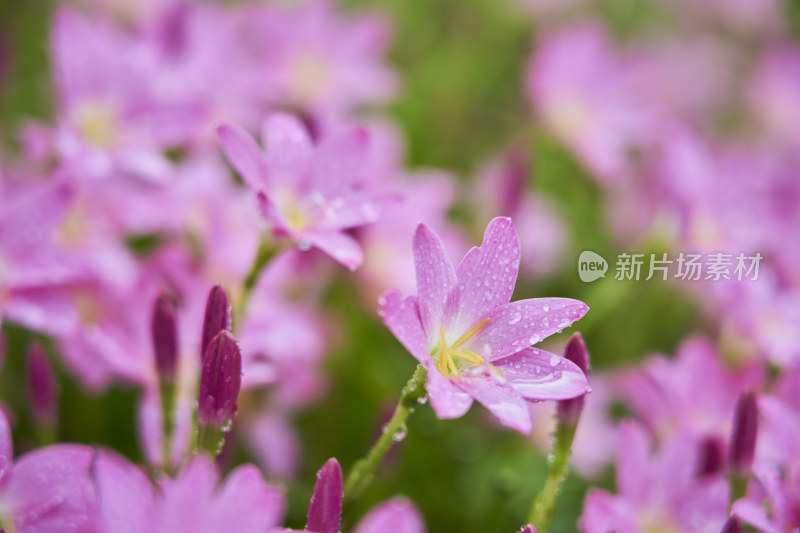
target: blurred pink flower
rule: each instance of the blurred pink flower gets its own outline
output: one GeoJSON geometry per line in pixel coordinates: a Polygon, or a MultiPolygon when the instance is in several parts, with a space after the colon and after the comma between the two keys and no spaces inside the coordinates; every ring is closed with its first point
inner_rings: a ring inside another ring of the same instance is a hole
{"type": "Polygon", "coordinates": [[[468,410],[474,399],[483,404],[504,424],[526,433],[531,432],[531,420],[526,400],[565,399],[587,393],[588,386],[585,375],[573,364],[559,356],[529,346],[568,326],[585,314],[588,308],[583,302],[560,298],[532,299],[509,303],[515,285],[520,258],[519,239],[510,218],[496,218],[488,224],[482,246],[469,251],[456,270],[445,253],[440,239],[425,224],[420,224],[414,237],[414,253],[417,276],[417,295],[404,298],[395,290],[381,297],[381,314],[387,326],[428,372],[427,387],[435,413],[442,418],[458,418],[468,410]]]}
{"type": "Polygon", "coordinates": [[[4,413],[0,412],[0,521],[7,526],[13,524],[13,531],[20,533],[55,531],[67,533],[103,533],[103,528],[96,511],[98,498],[92,483],[91,474],[95,451],[87,446],[63,444],[41,448],[25,454],[14,462],[10,426],[4,413]]]}
{"type": "Polygon", "coordinates": [[[219,470],[209,458],[203,455],[195,457],[173,478],[164,477],[158,480],[158,490],[155,490],[144,471],[113,453],[100,451],[94,463],[93,476],[100,503],[99,511],[105,523],[105,533],[165,533],[179,531],[216,533],[227,530],[245,533],[261,533],[278,524],[284,513],[283,495],[280,490],[267,484],[258,470],[252,465],[247,464],[236,467],[221,484],[219,470]]]}
{"type": "Polygon", "coordinates": [[[276,234],[290,236],[302,250],[315,246],[352,270],[361,265],[363,258],[359,244],[345,230],[363,225],[377,220],[385,206],[392,201],[390,197],[362,190],[360,186],[363,179],[363,165],[366,158],[368,137],[364,129],[353,129],[314,146],[305,127],[297,118],[285,114],[274,114],[265,120],[262,137],[266,149],[263,154],[249,133],[235,126],[221,126],[218,131],[223,150],[250,188],[257,196],[264,216],[271,223],[276,234]]]}
{"type": "Polygon", "coordinates": [[[630,59],[615,51],[603,29],[596,26],[580,26],[559,30],[544,37],[530,61],[526,75],[526,86],[529,98],[538,116],[555,136],[578,156],[582,163],[601,181],[610,183],[629,182],[633,168],[630,154],[652,143],[657,112],[636,92],[637,73],[630,59]]]}
{"type": "Polygon", "coordinates": [[[361,105],[386,102],[393,95],[396,83],[394,74],[384,63],[383,59],[388,47],[390,34],[389,21],[375,14],[366,14],[343,16],[334,0],[305,0],[289,5],[262,5],[244,10],[245,34],[250,44],[255,47],[263,86],[262,91],[269,103],[276,108],[292,108],[313,120],[325,123],[338,122],[349,116],[361,105]]]}
{"type": "Polygon", "coordinates": [[[580,530],[585,533],[606,533],[611,530],[620,533],[636,533],[657,528],[664,531],[703,533],[718,533],[728,517],[728,483],[720,473],[706,478],[697,476],[698,448],[689,446],[679,437],[663,441],[656,454],[651,454],[651,439],[642,427],[632,421],[620,425],[617,452],[617,496],[598,489],[590,489],[579,524],[580,530]]]}
{"type": "Polygon", "coordinates": [[[617,379],[617,386],[620,394],[638,417],[656,437],[667,438],[675,434],[688,434],[699,438],[715,437],[726,440],[730,432],[730,425],[738,397],[746,389],[759,390],[764,379],[763,366],[751,364],[741,369],[727,368],[711,341],[701,337],[691,337],[681,342],[674,359],[659,354],[651,356],[639,368],[622,373],[617,379]]]}

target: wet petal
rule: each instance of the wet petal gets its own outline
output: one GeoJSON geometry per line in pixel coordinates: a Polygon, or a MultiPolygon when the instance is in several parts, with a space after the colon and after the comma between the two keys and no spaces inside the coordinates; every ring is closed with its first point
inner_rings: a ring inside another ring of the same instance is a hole
{"type": "Polygon", "coordinates": [[[416,299],[412,296],[404,298],[396,291],[390,291],[382,296],[379,301],[380,305],[379,313],[387,327],[411,354],[421,363],[430,358],[418,311],[416,299]]]}
{"type": "Polygon", "coordinates": [[[437,416],[443,419],[449,419],[458,418],[464,415],[469,409],[473,400],[469,394],[455,385],[450,380],[446,379],[440,374],[436,368],[432,358],[428,357],[425,363],[428,373],[428,379],[426,385],[426,390],[428,391],[431,405],[437,416]]]}
{"type": "Polygon", "coordinates": [[[152,484],[142,469],[113,453],[105,451],[99,451],[95,460],[92,472],[100,503],[100,510],[107,527],[115,533],[147,533],[153,525],[155,509],[155,495],[152,484]]]}
{"type": "Polygon", "coordinates": [[[493,376],[465,379],[464,387],[474,398],[496,416],[502,424],[517,430],[524,434],[530,433],[532,425],[529,407],[518,391],[508,384],[500,381],[493,376]]]}
{"type": "Polygon", "coordinates": [[[489,322],[467,343],[466,347],[480,354],[490,361],[502,358],[534,344],[572,324],[587,313],[588,306],[581,301],[564,298],[538,298],[513,302],[498,308],[488,313],[489,322]]]}
{"type": "Polygon", "coordinates": [[[413,241],[413,246],[416,274],[419,311],[421,320],[427,339],[431,339],[437,336],[439,327],[443,325],[445,309],[448,299],[456,287],[456,274],[439,237],[426,224],[420,224],[417,228],[413,241]]]}
{"type": "Polygon", "coordinates": [[[209,521],[211,531],[234,531],[238,533],[260,533],[272,527],[279,525],[282,520],[284,512],[284,505],[283,496],[280,490],[266,483],[260,471],[254,465],[242,465],[229,474],[214,500],[209,521]]]}
{"type": "Polygon", "coordinates": [[[468,327],[495,308],[509,302],[513,292],[518,273],[520,256],[520,247],[519,238],[510,218],[499,217],[492,220],[487,227],[481,247],[474,247],[467,253],[456,270],[460,294],[458,321],[459,328],[468,327]]]}
{"type": "Polygon", "coordinates": [[[558,355],[534,348],[527,348],[517,353],[492,363],[501,372],[508,383],[527,400],[562,400],[576,397],[586,393],[589,387],[586,377],[577,365],[558,355]]]}

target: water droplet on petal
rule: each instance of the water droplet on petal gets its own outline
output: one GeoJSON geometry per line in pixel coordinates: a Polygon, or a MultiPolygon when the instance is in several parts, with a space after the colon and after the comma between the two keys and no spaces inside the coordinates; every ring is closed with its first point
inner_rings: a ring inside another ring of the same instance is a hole
{"type": "Polygon", "coordinates": [[[553,354],[550,358],[549,362],[550,366],[554,367],[560,363],[561,357],[555,354],[553,354]]]}
{"type": "Polygon", "coordinates": [[[513,313],[508,322],[508,324],[512,325],[518,323],[522,319],[522,315],[520,312],[516,312],[514,313],[513,313]]]}

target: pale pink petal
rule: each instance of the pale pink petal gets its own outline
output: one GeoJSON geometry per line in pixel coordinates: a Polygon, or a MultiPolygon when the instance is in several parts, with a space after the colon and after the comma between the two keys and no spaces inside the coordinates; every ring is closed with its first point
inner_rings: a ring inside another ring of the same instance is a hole
{"type": "Polygon", "coordinates": [[[94,450],[86,446],[62,444],[36,450],[22,456],[14,465],[13,470],[9,473],[1,496],[5,507],[13,518],[15,531],[30,533],[92,533],[102,531],[102,521],[97,511],[97,497],[90,471],[95,454],[94,450]]]}
{"type": "Polygon", "coordinates": [[[456,286],[456,274],[439,237],[426,224],[420,224],[417,228],[413,240],[413,247],[417,285],[417,298],[420,317],[427,339],[438,338],[439,328],[444,322],[445,307],[456,286]]]}
{"type": "Polygon", "coordinates": [[[583,513],[578,524],[581,533],[608,533],[612,531],[618,533],[640,533],[637,516],[635,511],[626,500],[616,497],[597,489],[590,489],[585,501],[583,513]]]}
{"type": "Polygon", "coordinates": [[[251,135],[239,126],[231,125],[222,125],[217,128],[217,133],[223,150],[228,159],[248,186],[255,191],[259,191],[264,188],[267,183],[268,175],[266,164],[259,147],[251,135]]]}
{"type": "Polygon", "coordinates": [[[276,229],[276,233],[285,235],[291,233],[285,218],[278,207],[268,195],[263,191],[259,191],[256,196],[259,209],[266,220],[273,224],[276,229]]]}
{"type": "Polygon", "coordinates": [[[352,190],[363,178],[362,172],[368,151],[368,133],[362,128],[356,128],[322,143],[317,150],[314,161],[312,190],[319,193],[326,198],[336,198],[352,190]]]}
{"type": "Polygon", "coordinates": [[[363,192],[357,192],[343,198],[337,198],[320,207],[321,215],[315,226],[321,229],[343,229],[356,227],[375,222],[380,218],[385,209],[399,202],[400,198],[395,195],[380,195],[363,192]]]}
{"type": "Polygon", "coordinates": [[[227,531],[241,533],[260,533],[272,527],[279,525],[282,520],[284,512],[283,494],[278,489],[267,484],[259,470],[254,465],[242,465],[229,474],[224,484],[217,493],[210,511],[209,525],[211,531],[227,531]]]}
{"type": "Polygon", "coordinates": [[[489,317],[489,322],[464,346],[492,361],[499,359],[539,342],[550,335],[567,327],[586,314],[588,309],[587,305],[577,300],[562,298],[538,298],[513,302],[494,309],[479,319],[489,317]]]}
{"type": "Polygon", "coordinates": [[[219,480],[219,475],[216,467],[207,456],[201,455],[193,458],[174,480],[166,478],[161,481],[161,498],[158,509],[159,521],[158,526],[152,529],[159,533],[172,533],[176,531],[211,532],[207,519],[209,502],[211,502],[219,480]]]}
{"type": "Polygon", "coordinates": [[[301,240],[305,239],[313,245],[321,250],[346,267],[351,270],[356,270],[363,262],[363,254],[359,243],[351,236],[345,233],[336,231],[322,232],[324,231],[306,231],[298,238],[301,240]]]}
{"type": "Polygon", "coordinates": [[[464,415],[469,409],[474,399],[468,394],[454,385],[451,381],[444,378],[435,367],[433,359],[429,357],[424,364],[427,370],[427,378],[426,389],[429,395],[431,405],[436,414],[439,418],[446,419],[458,418],[464,415]]]}
{"type": "Polygon", "coordinates": [[[481,247],[474,247],[467,253],[456,270],[460,295],[458,322],[459,327],[466,328],[495,308],[509,302],[513,292],[518,273],[520,256],[520,245],[518,236],[510,218],[500,217],[491,220],[486,229],[481,247]]]}
{"type": "Polygon", "coordinates": [[[653,480],[649,474],[652,470],[650,454],[651,442],[643,427],[636,422],[625,422],[619,426],[617,454],[617,481],[618,493],[633,502],[647,502],[653,483],[659,484],[659,480],[653,480]]]}
{"type": "Polygon", "coordinates": [[[264,411],[248,428],[249,439],[254,453],[263,467],[269,475],[284,479],[292,477],[297,469],[300,446],[297,437],[288,422],[285,415],[264,411]]]}
{"type": "Polygon", "coordinates": [[[379,300],[379,314],[388,328],[410,353],[421,363],[427,360],[432,360],[428,351],[427,344],[420,320],[417,303],[415,297],[411,296],[404,298],[396,291],[390,291],[382,296],[379,300]]]}
{"type": "Polygon", "coordinates": [[[155,494],[152,484],[144,472],[138,467],[112,452],[99,451],[93,465],[92,472],[98,496],[101,514],[109,531],[115,533],[148,533],[154,521],[155,503],[155,494]]]}
{"type": "Polygon", "coordinates": [[[394,533],[426,533],[425,525],[419,513],[413,504],[405,498],[398,497],[387,501],[372,509],[359,523],[356,528],[355,533],[385,533],[390,531],[394,533]]]}
{"type": "MultiPolygon", "coordinates": [[[[262,140],[265,146],[266,158],[270,166],[274,165],[278,172],[291,173],[303,172],[307,163],[310,159],[313,149],[312,142],[307,129],[297,117],[284,113],[276,113],[269,116],[264,122],[262,129],[262,140]]],[[[293,175],[292,180],[299,180],[301,176],[293,175]]],[[[275,176],[280,180],[281,176],[275,176]]]]}
{"type": "Polygon", "coordinates": [[[501,382],[493,376],[475,378],[465,378],[462,386],[468,393],[497,417],[503,425],[513,428],[524,434],[529,434],[532,428],[529,406],[518,392],[508,384],[501,382]]]}
{"type": "Polygon", "coordinates": [[[527,400],[560,400],[577,397],[587,392],[589,388],[587,378],[575,364],[560,356],[534,348],[527,348],[515,354],[491,363],[501,372],[508,383],[527,400]]]}
{"type": "Polygon", "coordinates": [[[742,521],[754,527],[759,531],[765,533],[779,533],[783,530],[770,520],[766,509],[758,503],[748,499],[742,499],[735,501],[732,507],[732,514],[739,517],[742,521]]]}

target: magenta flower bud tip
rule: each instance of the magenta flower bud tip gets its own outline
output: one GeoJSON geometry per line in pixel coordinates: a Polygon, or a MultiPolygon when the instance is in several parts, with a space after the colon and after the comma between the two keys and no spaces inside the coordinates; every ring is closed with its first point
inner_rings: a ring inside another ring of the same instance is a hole
{"type": "Polygon", "coordinates": [[[336,458],[330,458],[318,472],[316,485],[310,502],[306,530],[318,533],[337,533],[339,529],[342,506],[343,490],[342,470],[336,458]]]}
{"type": "Polygon", "coordinates": [[[213,338],[217,336],[221,331],[229,330],[230,326],[230,308],[227,296],[223,288],[218,284],[213,287],[210,292],[207,300],[202,331],[201,348],[201,359],[206,353],[209,345],[213,338]]]}
{"type": "Polygon", "coordinates": [[[725,450],[723,441],[716,437],[707,437],[700,445],[699,455],[697,469],[697,477],[704,477],[711,476],[723,471],[725,466],[725,450]]]}
{"type": "Polygon", "coordinates": [[[535,527],[530,524],[528,524],[521,529],[519,533],[537,533],[537,531],[535,527]]]}
{"type": "MultiPolygon", "coordinates": [[[[588,375],[589,361],[589,355],[584,341],[580,333],[575,333],[567,343],[564,354],[564,358],[575,364],[581,371],[584,375],[588,375]]],[[[559,401],[557,411],[558,420],[567,424],[576,424],[583,409],[585,398],[585,394],[575,398],[559,401]]]]}
{"type": "Polygon", "coordinates": [[[755,395],[750,391],[746,391],[740,396],[735,410],[734,421],[729,452],[729,466],[734,474],[748,475],[754,457],[757,434],[757,419],[758,413],[755,395]]]}
{"type": "Polygon", "coordinates": [[[29,349],[29,379],[31,404],[34,416],[40,421],[51,421],[55,415],[57,406],[56,397],[56,380],[49,362],[42,346],[38,342],[34,342],[29,349]]]}
{"type": "Polygon", "coordinates": [[[173,380],[176,372],[177,358],[177,324],[175,304],[166,294],[161,294],[154,302],[152,318],[152,335],[156,369],[160,378],[169,380],[173,380]]]}
{"type": "Polygon", "coordinates": [[[237,400],[241,384],[242,363],[240,350],[234,337],[227,331],[222,331],[210,341],[204,357],[200,381],[198,401],[198,421],[201,426],[212,426],[218,428],[222,428],[231,421],[237,410],[237,400]]]}
{"type": "Polygon", "coordinates": [[[736,516],[731,516],[724,525],[720,533],[742,533],[743,530],[741,520],[736,516]]]}

